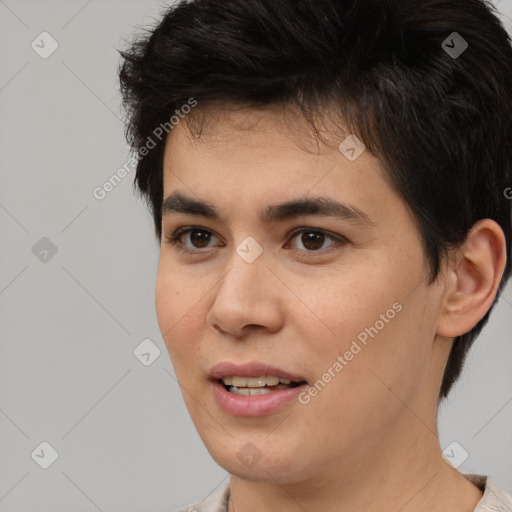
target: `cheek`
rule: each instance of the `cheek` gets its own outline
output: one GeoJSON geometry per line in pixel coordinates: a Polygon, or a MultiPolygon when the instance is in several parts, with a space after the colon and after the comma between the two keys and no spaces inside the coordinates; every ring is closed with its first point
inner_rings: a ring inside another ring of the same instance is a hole
{"type": "Polygon", "coordinates": [[[172,278],[172,274],[162,269],[162,263],[158,267],[155,290],[155,307],[158,322],[162,336],[166,340],[169,331],[177,321],[179,312],[178,310],[182,301],[183,291],[179,285],[179,281],[172,278]]]}
{"type": "Polygon", "coordinates": [[[400,395],[417,386],[427,368],[433,337],[433,313],[425,304],[432,300],[424,286],[420,286],[411,294],[415,281],[402,275],[403,285],[398,290],[399,274],[373,275],[368,271],[364,278],[347,280],[341,287],[336,284],[322,287],[322,294],[310,295],[307,302],[317,318],[310,323],[303,319],[302,332],[308,333],[307,338],[316,341],[312,365],[316,379],[329,380],[329,370],[336,375],[328,386],[330,391],[324,393],[318,402],[327,406],[329,401],[344,402],[347,407],[357,407],[357,403],[349,405],[352,401],[371,403],[387,395],[386,384],[400,395]],[[344,360],[339,362],[338,356],[344,360]]]}
{"type": "Polygon", "coordinates": [[[379,331],[385,331],[398,315],[392,305],[397,301],[397,295],[386,291],[393,289],[380,283],[367,271],[362,275],[354,273],[341,282],[334,274],[331,279],[325,279],[320,288],[314,291],[303,288],[301,296],[309,311],[307,315],[302,317],[303,328],[310,332],[315,330],[317,334],[321,334],[321,339],[314,337],[322,350],[333,355],[349,350],[352,341],[360,337],[363,341],[368,335],[367,330],[372,328],[378,322],[379,331]],[[384,315],[389,323],[383,324],[380,315],[384,315]]]}
{"type": "Polygon", "coordinates": [[[178,272],[168,270],[165,265],[159,264],[157,275],[155,291],[155,304],[157,319],[162,336],[174,364],[185,352],[189,352],[195,348],[194,340],[198,339],[197,334],[204,324],[204,305],[201,301],[201,293],[193,280],[187,279],[178,272]]]}

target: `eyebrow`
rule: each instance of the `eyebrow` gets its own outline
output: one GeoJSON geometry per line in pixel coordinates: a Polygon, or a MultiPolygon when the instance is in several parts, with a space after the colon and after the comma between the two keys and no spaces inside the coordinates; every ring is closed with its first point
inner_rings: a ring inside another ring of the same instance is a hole
{"type": "MultiPolygon", "coordinates": [[[[375,222],[365,213],[357,207],[340,202],[328,197],[309,197],[293,199],[288,201],[267,206],[260,214],[260,222],[269,224],[275,222],[307,215],[328,216],[344,220],[349,220],[362,225],[375,226],[375,222]]],[[[187,196],[182,193],[175,191],[164,199],[162,206],[162,217],[172,213],[180,213],[199,216],[214,220],[221,221],[222,217],[218,209],[210,203],[187,196]]]]}

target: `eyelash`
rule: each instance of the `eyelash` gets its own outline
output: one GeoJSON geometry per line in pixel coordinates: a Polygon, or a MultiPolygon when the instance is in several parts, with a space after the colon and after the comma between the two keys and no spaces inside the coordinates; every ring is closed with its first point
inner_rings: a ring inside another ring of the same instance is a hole
{"type": "MultiPolygon", "coordinates": [[[[188,254],[198,254],[205,251],[208,247],[204,249],[195,249],[193,250],[186,247],[180,240],[183,235],[198,230],[214,234],[212,231],[201,226],[189,226],[179,228],[170,235],[165,238],[166,242],[181,251],[188,254]]],[[[292,239],[298,234],[308,232],[323,234],[328,239],[343,244],[347,242],[346,238],[339,235],[332,234],[320,228],[303,227],[299,227],[294,229],[289,233],[288,237],[292,239]]],[[[306,251],[308,250],[293,249],[291,250],[300,251],[305,257],[316,257],[317,254],[323,254],[337,244],[333,244],[324,249],[306,251]]]]}

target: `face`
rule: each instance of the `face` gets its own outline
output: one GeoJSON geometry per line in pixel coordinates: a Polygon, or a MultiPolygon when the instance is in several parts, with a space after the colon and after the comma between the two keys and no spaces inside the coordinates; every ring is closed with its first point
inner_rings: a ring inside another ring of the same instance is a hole
{"type": "Polygon", "coordinates": [[[323,474],[324,478],[370,464],[375,455],[426,429],[408,409],[427,415],[437,397],[441,365],[433,354],[441,297],[441,285],[428,285],[425,260],[416,226],[407,207],[386,180],[380,162],[367,151],[351,161],[337,148],[343,137],[327,146],[315,147],[305,128],[298,131],[299,119],[292,124],[275,110],[226,113],[210,125],[199,141],[192,141],[183,123],[174,128],[167,140],[164,159],[164,198],[163,231],[156,287],[157,318],[189,413],[209,453],[227,471],[248,480],[299,483],[323,474]],[[292,377],[301,386],[275,386],[275,379],[259,382],[234,381],[238,388],[228,392],[218,381],[220,375],[292,377]],[[248,384],[266,388],[258,395],[246,397],[248,384]]]}

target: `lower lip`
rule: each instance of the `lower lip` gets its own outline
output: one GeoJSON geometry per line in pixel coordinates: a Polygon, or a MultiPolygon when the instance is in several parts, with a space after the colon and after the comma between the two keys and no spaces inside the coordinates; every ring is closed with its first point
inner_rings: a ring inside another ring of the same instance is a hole
{"type": "Polygon", "coordinates": [[[211,381],[214,396],[218,404],[226,413],[237,416],[259,416],[271,414],[283,408],[287,405],[294,401],[307,386],[307,384],[302,384],[295,387],[271,392],[262,395],[248,396],[237,395],[227,391],[223,385],[217,381],[211,381]]]}

